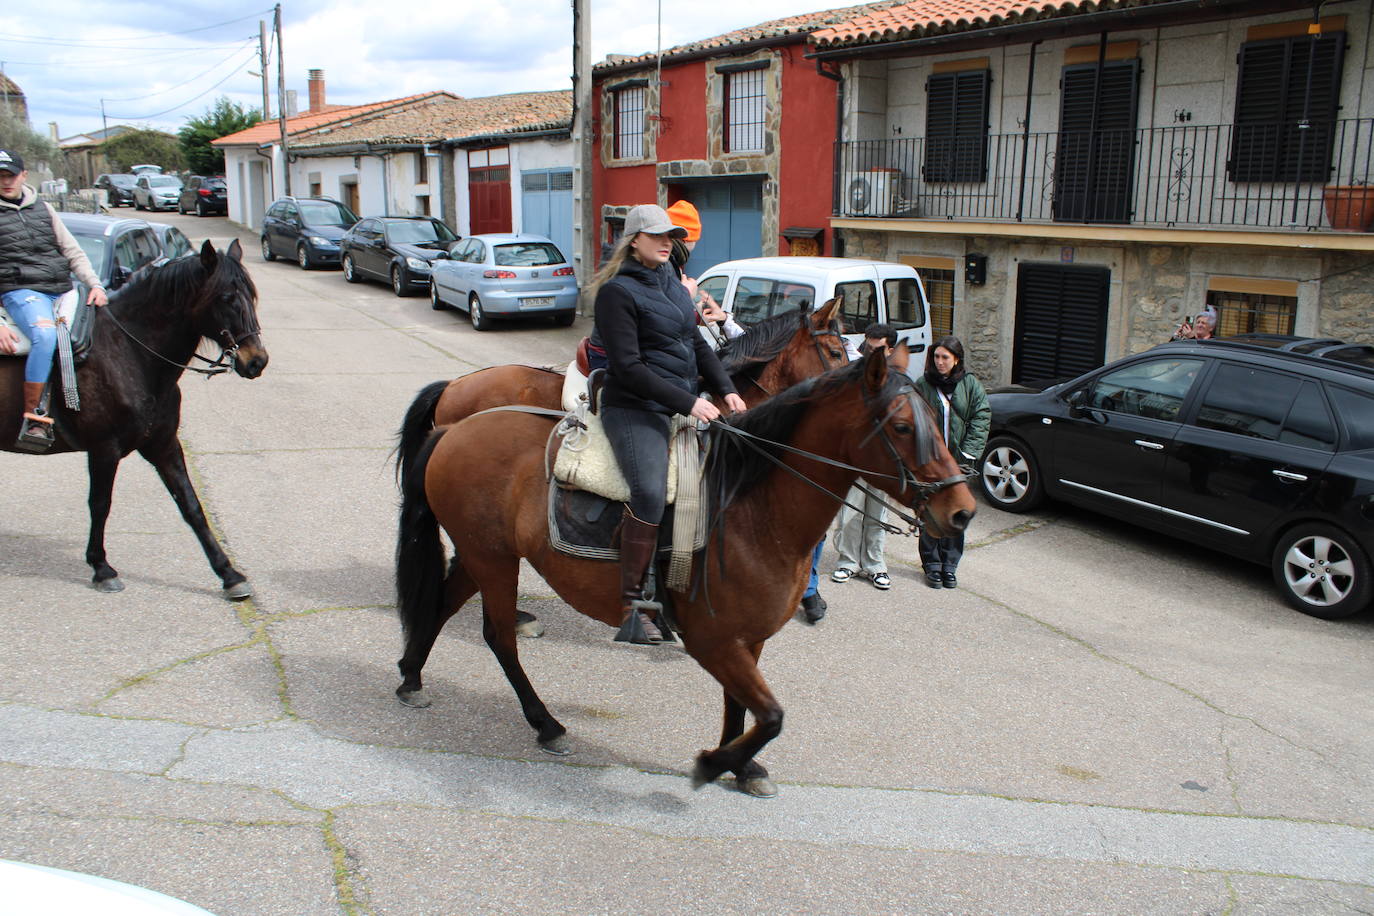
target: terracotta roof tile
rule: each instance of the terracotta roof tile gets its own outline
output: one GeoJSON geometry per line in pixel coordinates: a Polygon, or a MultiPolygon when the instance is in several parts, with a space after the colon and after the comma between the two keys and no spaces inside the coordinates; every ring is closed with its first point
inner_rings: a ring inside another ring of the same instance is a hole
{"type": "MultiPolygon", "coordinates": [[[[717,49],[726,50],[733,46],[764,39],[785,37],[789,35],[805,36],[817,29],[850,20],[870,12],[882,10],[898,4],[902,0],[882,0],[862,4],[781,18],[664,50],[662,56],[667,58],[717,49]]],[[[611,55],[593,67],[594,71],[621,67],[630,64],[652,61],[658,56],[653,52],[639,55],[611,55]]]]}
{"type": "Polygon", "coordinates": [[[462,99],[449,97],[432,99],[397,111],[390,111],[362,119],[352,118],[347,126],[324,126],[303,132],[292,145],[296,148],[325,147],[351,143],[423,143],[496,134],[516,133],[570,127],[572,111],[572,94],[570,89],[462,99]]]}
{"type": "MultiPolygon", "coordinates": [[[[355,106],[327,105],[322,111],[306,113],[287,119],[286,126],[289,139],[307,131],[350,120],[359,116],[402,108],[436,98],[455,99],[460,98],[445,91],[433,91],[401,98],[355,106]]],[[[279,120],[273,119],[212,141],[211,146],[247,145],[258,146],[272,143],[280,137],[279,120]]]]}
{"type": "Polygon", "coordinates": [[[809,40],[820,47],[907,39],[929,34],[977,29],[1007,24],[1081,14],[1105,9],[1149,5],[1156,0],[1022,0],[915,0],[866,13],[815,31],[809,40]]]}

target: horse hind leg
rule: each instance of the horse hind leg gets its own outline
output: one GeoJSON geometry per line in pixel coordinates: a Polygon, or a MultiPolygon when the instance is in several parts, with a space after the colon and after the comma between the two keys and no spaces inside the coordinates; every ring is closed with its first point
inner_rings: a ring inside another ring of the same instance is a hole
{"type": "Polygon", "coordinates": [[[427,708],[433,701],[423,689],[422,671],[439,633],[443,627],[477,591],[477,586],[455,555],[452,559],[444,584],[444,615],[431,626],[418,627],[405,632],[405,651],[398,665],[403,681],[395,692],[401,704],[416,708],[427,708]]]}

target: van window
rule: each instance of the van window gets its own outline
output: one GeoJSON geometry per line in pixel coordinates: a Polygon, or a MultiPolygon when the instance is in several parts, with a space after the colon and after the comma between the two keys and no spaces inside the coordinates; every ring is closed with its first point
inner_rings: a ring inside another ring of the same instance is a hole
{"type": "Polygon", "coordinates": [[[843,302],[841,307],[845,328],[848,333],[861,333],[871,324],[878,321],[876,289],[872,281],[856,281],[858,282],[841,283],[836,285],[836,296],[841,297],[843,302]]]}
{"type": "Polygon", "coordinates": [[[755,323],[781,312],[795,311],[802,306],[811,310],[816,300],[815,288],[809,285],[759,278],[741,277],[736,286],[733,312],[737,321],[746,325],[755,323]]]}
{"type": "Polygon", "coordinates": [[[717,276],[706,279],[699,283],[698,288],[699,292],[704,293],[718,304],[723,304],[729,278],[725,276],[717,276]]]}
{"type": "Polygon", "coordinates": [[[911,278],[896,278],[884,280],[884,292],[887,305],[888,323],[897,331],[921,327],[925,325],[925,309],[918,280],[911,278]]]}

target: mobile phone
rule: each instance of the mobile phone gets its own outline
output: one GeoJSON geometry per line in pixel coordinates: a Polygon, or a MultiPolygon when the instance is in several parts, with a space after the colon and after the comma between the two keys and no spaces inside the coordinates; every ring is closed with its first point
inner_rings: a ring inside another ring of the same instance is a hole
{"type": "Polygon", "coordinates": [[[1183,324],[1191,324],[1194,318],[1190,315],[1183,318],[1183,324]]]}

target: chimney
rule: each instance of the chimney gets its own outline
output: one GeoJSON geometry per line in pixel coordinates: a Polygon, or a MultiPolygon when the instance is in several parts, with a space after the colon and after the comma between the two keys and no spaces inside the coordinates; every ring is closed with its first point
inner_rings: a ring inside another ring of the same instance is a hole
{"type": "Polygon", "coordinates": [[[326,92],[324,71],[320,69],[310,69],[308,75],[309,111],[313,113],[322,111],[326,104],[326,92]]]}
{"type": "Polygon", "coordinates": [[[49,132],[51,140],[56,144],[59,140],[59,133],[58,122],[53,121],[49,123],[49,132]]]}
{"type": "Polygon", "coordinates": [[[292,118],[298,116],[297,103],[297,90],[286,90],[286,118],[292,118]]]}

